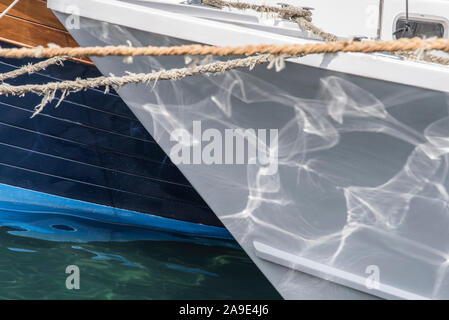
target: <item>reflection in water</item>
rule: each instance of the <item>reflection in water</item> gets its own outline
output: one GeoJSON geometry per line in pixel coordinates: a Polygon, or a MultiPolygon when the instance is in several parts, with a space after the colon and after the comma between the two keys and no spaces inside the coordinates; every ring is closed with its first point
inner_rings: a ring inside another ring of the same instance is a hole
{"type": "Polygon", "coordinates": [[[279,298],[278,294],[252,263],[235,242],[194,238],[145,229],[109,224],[67,216],[41,213],[1,212],[0,222],[0,299],[233,299],[246,299],[279,298]],[[65,286],[66,276],[65,270],[68,265],[77,265],[80,270],[80,290],[68,290],[65,286]]]}

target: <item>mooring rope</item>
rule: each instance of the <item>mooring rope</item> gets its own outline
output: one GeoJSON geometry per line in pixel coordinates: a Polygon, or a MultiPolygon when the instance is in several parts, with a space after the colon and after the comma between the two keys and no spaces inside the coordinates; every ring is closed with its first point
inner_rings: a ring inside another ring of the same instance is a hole
{"type": "Polygon", "coordinates": [[[290,5],[286,5],[282,7],[278,7],[263,5],[259,5],[241,2],[232,2],[220,0],[201,0],[203,4],[219,8],[227,7],[242,10],[252,10],[261,13],[276,13],[279,18],[295,21],[301,28],[307,30],[327,41],[337,41],[338,37],[330,33],[323,31],[312,23],[312,13],[310,8],[303,8],[290,5]]]}
{"type": "Polygon", "coordinates": [[[260,55],[222,62],[221,61],[192,67],[180,68],[136,74],[128,72],[126,76],[115,76],[80,79],[66,81],[54,82],[43,84],[30,84],[15,86],[4,83],[0,85],[0,95],[9,95],[22,96],[29,92],[45,96],[35,110],[33,117],[42,111],[45,106],[55,98],[57,92],[62,92],[56,107],[70,93],[77,92],[91,88],[105,87],[105,92],[108,92],[110,86],[115,86],[119,88],[127,84],[134,84],[156,82],[160,80],[178,80],[186,77],[204,74],[216,74],[221,73],[238,68],[253,68],[257,65],[265,63],[269,63],[269,68],[275,66],[278,71],[283,67],[283,60],[288,57],[283,56],[279,57],[268,55],[260,55]]]}
{"type": "Polygon", "coordinates": [[[20,68],[6,73],[0,74],[0,82],[1,82],[7,79],[15,78],[21,75],[26,74],[32,74],[34,73],[45,69],[51,65],[63,65],[63,61],[67,60],[69,58],[67,57],[61,56],[58,56],[33,64],[30,63],[20,68]]]}
{"type": "Polygon", "coordinates": [[[47,58],[59,56],[77,57],[94,56],[100,57],[111,56],[170,56],[193,55],[214,55],[221,56],[242,55],[251,56],[256,54],[287,55],[293,56],[326,53],[351,52],[355,53],[396,52],[400,51],[437,50],[449,52],[449,39],[427,39],[415,38],[409,39],[403,38],[398,40],[384,41],[346,41],[324,42],[301,44],[289,44],[285,45],[271,44],[236,46],[212,46],[196,44],[166,47],[160,47],[150,46],[144,47],[116,46],[94,47],[80,47],[74,48],[70,47],[26,48],[0,48],[0,57],[9,58],[19,58],[34,57],[47,58]]]}
{"type": "Polygon", "coordinates": [[[238,9],[241,10],[252,10],[261,13],[276,13],[280,19],[292,19],[300,17],[312,22],[312,11],[308,8],[304,8],[292,6],[288,5],[283,7],[279,7],[264,5],[260,5],[248,3],[240,2],[232,2],[220,0],[200,0],[203,4],[215,7],[220,9],[225,7],[238,9]]]}
{"type": "Polygon", "coordinates": [[[295,18],[294,21],[302,28],[309,31],[327,41],[337,41],[338,37],[335,35],[324,31],[319,28],[310,22],[302,18],[295,18]]]}
{"type": "Polygon", "coordinates": [[[421,50],[418,50],[413,52],[411,51],[399,51],[395,53],[400,56],[401,56],[413,61],[423,61],[438,64],[447,66],[448,64],[449,66],[449,58],[435,55],[421,50]]]}

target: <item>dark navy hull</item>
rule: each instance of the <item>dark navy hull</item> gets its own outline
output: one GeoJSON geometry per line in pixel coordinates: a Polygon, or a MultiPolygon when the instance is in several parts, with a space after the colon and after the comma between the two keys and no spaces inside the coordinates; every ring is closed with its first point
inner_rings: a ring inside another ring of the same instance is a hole
{"type": "MultiPolygon", "coordinates": [[[[104,94],[101,90],[90,89],[86,91],[70,95],[55,109],[56,101],[49,105],[36,117],[30,118],[34,108],[40,101],[41,97],[31,94],[24,97],[0,96],[0,183],[6,185],[37,191],[46,194],[162,217],[211,226],[222,227],[221,223],[181,173],[143,127],[125,104],[115,92],[104,94]]],[[[101,75],[95,67],[67,60],[62,67],[53,65],[44,71],[31,75],[26,75],[6,81],[15,85],[29,83],[42,83],[79,77],[95,77],[101,75]]],[[[29,62],[37,62],[37,59],[0,59],[0,73],[8,72],[29,62]]]]}

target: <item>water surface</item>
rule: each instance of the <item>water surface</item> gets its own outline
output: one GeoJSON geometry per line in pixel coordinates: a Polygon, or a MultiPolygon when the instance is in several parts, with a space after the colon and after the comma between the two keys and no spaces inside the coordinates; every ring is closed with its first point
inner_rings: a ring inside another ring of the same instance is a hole
{"type": "Polygon", "coordinates": [[[200,239],[147,229],[101,223],[96,221],[61,215],[4,211],[0,211],[0,299],[275,299],[280,297],[262,274],[235,242],[200,239]],[[74,264],[80,269],[80,290],[70,290],[66,288],[66,267],[74,264]]]}

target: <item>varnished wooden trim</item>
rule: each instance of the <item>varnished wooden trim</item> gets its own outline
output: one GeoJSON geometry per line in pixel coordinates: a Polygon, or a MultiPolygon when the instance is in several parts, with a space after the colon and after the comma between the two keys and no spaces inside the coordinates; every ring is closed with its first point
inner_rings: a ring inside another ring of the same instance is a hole
{"type": "MultiPolygon", "coordinates": [[[[47,8],[46,1],[36,0],[20,0],[8,13],[9,16],[15,17],[47,26],[55,28],[59,30],[65,30],[64,26],[60,22],[50,9],[47,8]]],[[[5,9],[11,4],[12,0],[0,0],[0,13],[5,9]]]]}
{"type": "MultiPolygon", "coordinates": [[[[56,29],[55,28],[24,20],[20,18],[12,17],[6,14],[0,21],[0,38],[6,42],[25,47],[46,46],[50,43],[54,43],[62,47],[78,47],[77,43],[68,32],[56,29]]],[[[79,61],[91,64],[93,63],[87,59],[77,59],[79,61]]]]}

